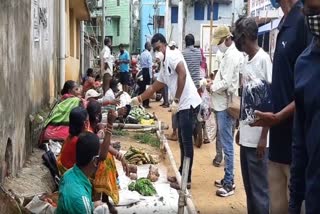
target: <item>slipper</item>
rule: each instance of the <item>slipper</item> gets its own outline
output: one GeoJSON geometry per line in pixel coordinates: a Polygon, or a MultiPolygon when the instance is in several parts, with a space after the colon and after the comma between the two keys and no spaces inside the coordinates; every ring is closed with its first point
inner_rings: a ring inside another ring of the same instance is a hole
{"type": "Polygon", "coordinates": [[[173,141],[177,141],[178,139],[179,138],[175,135],[171,134],[172,135],[165,135],[167,139],[168,140],[173,141]]]}

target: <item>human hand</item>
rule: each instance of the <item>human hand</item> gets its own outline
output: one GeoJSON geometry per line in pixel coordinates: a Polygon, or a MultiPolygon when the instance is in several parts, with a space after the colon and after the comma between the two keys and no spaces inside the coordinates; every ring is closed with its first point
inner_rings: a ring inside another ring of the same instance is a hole
{"type": "Polygon", "coordinates": [[[98,208],[96,207],[103,205],[103,203],[100,199],[99,201],[95,201],[94,204],[94,208],[98,208]]]}
{"type": "Polygon", "coordinates": [[[177,113],[178,109],[178,103],[174,102],[172,102],[172,104],[170,106],[171,111],[172,115],[175,115],[177,113]]]}
{"type": "Polygon", "coordinates": [[[118,116],[123,116],[127,114],[127,108],[125,107],[123,107],[117,110],[118,114],[118,116]]]}
{"type": "Polygon", "coordinates": [[[114,125],[113,124],[118,116],[118,113],[117,112],[113,110],[109,110],[107,119],[107,123],[110,125],[114,125]]]}
{"type": "Polygon", "coordinates": [[[140,96],[139,96],[132,98],[132,99],[130,103],[131,106],[139,106],[141,103],[141,98],[139,99],[140,96]]]}
{"type": "Polygon", "coordinates": [[[264,127],[270,127],[275,125],[279,123],[280,121],[280,120],[277,115],[271,112],[264,112],[256,111],[254,112],[256,119],[257,120],[253,123],[249,125],[253,127],[255,126],[264,127]]]}
{"type": "Polygon", "coordinates": [[[115,100],[111,100],[110,103],[112,105],[119,105],[120,104],[120,100],[118,99],[113,99],[115,100]]]}
{"type": "Polygon", "coordinates": [[[265,155],[266,148],[267,142],[267,137],[261,137],[256,150],[256,154],[258,159],[263,159],[265,155]]]}

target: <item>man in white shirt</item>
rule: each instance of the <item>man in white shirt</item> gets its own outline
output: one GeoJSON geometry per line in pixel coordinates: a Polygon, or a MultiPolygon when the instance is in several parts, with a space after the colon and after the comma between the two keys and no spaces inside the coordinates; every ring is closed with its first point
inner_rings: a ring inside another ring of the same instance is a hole
{"type": "MultiPolygon", "coordinates": [[[[263,214],[269,214],[269,200],[268,177],[268,132],[269,128],[255,127],[251,127],[243,121],[241,115],[240,122],[239,131],[236,139],[239,139],[240,149],[241,168],[243,181],[247,198],[247,209],[248,213],[263,214]]],[[[236,22],[235,35],[235,43],[238,49],[246,53],[248,57],[245,61],[242,72],[242,87],[243,85],[241,112],[250,112],[245,110],[252,107],[252,97],[255,97],[254,93],[260,93],[260,91],[254,90],[251,86],[259,82],[267,87],[270,86],[272,79],[272,64],[270,56],[261,48],[258,45],[257,36],[258,38],[258,27],[254,18],[241,18],[236,22]]],[[[262,90],[266,87],[258,86],[262,90]]],[[[261,94],[267,94],[264,90],[261,94]]]]}
{"type": "Polygon", "coordinates": [[[112,54],[111,53],[110,47],[112,46],[111,41],[109,38],[105,38],[104,41],[104,47],[101,52],[100,55],[100,59],[101,75],[103,78],[103,86],[104,94],[106,91],[106,84],[107,80],[105,74],[107,73],[113,76],[113,68],[114,58],[112,54]]]}
{"type": "Polygon", "coordinates": [[[217,139],[221,143],[225,157],[225,174],[223,179],[215,181],[215,185],[220,188],[216,191],[217,196],[226,197],[234,194],[235,185],[234,184],[234,158],[233,135],[233,129],[235,121],[227,111],[229,102],[232,96],[237,93],[239,86],[239,73],[240,67],[243,62],[243,54],[237,50],[232,40],[232,35],[228,26],[223,26],[216,27],[213,40],[213,45],[218,45],[219,50],[223,53],[219,68],[214,80],[208,87],[212,94],[212,100],[213,108],[215,112],[217,121],[217,139]]]}
{"type": "MultiPolygon", "coordinates": [[[[174,100],[171,106],[172,113],[177,113],[179,142],[180,146],[180,153],[181,159],[179,171],[182,173],[184,156],[190,158],[190,165],[188,177],[188,183],[187,187],[191,189],[191,176],[194,150],[193,147],[192,135],[194,127],[194,121],[196,118],[197,110],[202,101],[193,82],[182,54],[178,49],[171,50],[167,45],[166,39],[163,35],[158,33],[153,36],[151,43],[155,52],[161,52],[164,56],[163,64],[164,68],[159,75],[157,80],[142,94],[132,99],[132,105],[139,105],[144,100],[149,98],[157,91],[163,88],[167,85],[174,100]]],[[[176,182],[176,178],[173,177],[167,180],[173,182],[171,187],[179,189],[179,186],[176,182]]]]}
{"type": "MultiPolygon", "coordinates": [[[[151,54],[150,52],[152,47],[150,42],[146,42],[145,45],[145,49],[141,54],[140,61],[140,65],[142,69],[142,73],[143,79],[142,83],[139,86],[139,94],[142,94],[146,89],[147,85],[150,85],[153,75],[152,72],[152,67],[153,63],[151,54]]],[[[146,108],[150,108],[149,103],[149,99],[143,101],[143,106],[146,108]]]]}

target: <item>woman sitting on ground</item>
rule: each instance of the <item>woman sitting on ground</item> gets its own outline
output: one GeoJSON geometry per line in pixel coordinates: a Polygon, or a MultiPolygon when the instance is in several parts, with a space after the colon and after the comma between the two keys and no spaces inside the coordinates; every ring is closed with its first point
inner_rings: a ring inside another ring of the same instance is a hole
{"type": "Polygon", "coordinates": [[[79,134],[89,128],[89,119],[87,111],[82,107],[76,107],[70,112],[69,121],[69,135],[65,140],[62,147],[61,152],[57,159],[57,164],[60,176],[61,176],[76,163],[76,144],[77,143],[79,134]]]}
{"type": "MultiPolygon", "coordinates": [[[[119,191],[117,181],[118,176],[116,167],[114,157],[122,163],[123,169],[128,176],[129,174],[128,166],[124,158],[124,156],[110,145],[108,148],[109,153],[105,154],[105,158],[103,162],[101,162],[97,171],[94,182],[93,181],[95,194],[99,196],[102,194],[102,201],[107,203],[108,206],[111,213],[117,213],[117,212],[113,205],[109,201],[108,196],[112,198],[114,204],[119,204],[119,191]]],[[[97,134],[100,139],[104,139],[105,134],[112,132],[112,128],[114,117],[117,117],[118,115],[114,110],[110,110],[108,114],[108,122],[105,128],[100,125],[102,117],[101,106],[97,101],[90,101],[87,107],[87,111],[89,115],[89,119],[90,125],[88,131],[92,132],[97,134]]],[[[105,147],[102,144],[101,148],[105,147]]]]}
{"type": "Polygon", "coordinates": [[[72,80],[67,80],[64,85],[62,90],[61,91],[61,99],[62,101],[68,98],[73,97],[81,97],[81,90],[79,86],[76,82],[72,80]]]}

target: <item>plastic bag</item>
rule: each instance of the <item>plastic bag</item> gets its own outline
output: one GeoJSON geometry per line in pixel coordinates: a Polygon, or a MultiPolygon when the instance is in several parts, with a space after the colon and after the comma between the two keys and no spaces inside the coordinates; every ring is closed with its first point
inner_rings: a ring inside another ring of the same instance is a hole
{"type": "Polygon", "coordinates": [[[205,88],[203,88],[203,92],[201,97],[202,99],[202,103],[201,103],[199,112],[197,116],[198,121],[205,121],[209,119],[211,113],[210,108],[210,102],[211,98],[208,92],[205,88]]]}
{"type": "Polygon", "coordinates": [[[240,120],[244,125],[248,125],[255,122],[257,118],[256,118],[254,113],[256,110],[264,112],[272,112],[273,110],[271,95],[271,89],[270,85],[267,81],[256,78],[252,79],[253,78],[247,78],[244,82],[242,94],[241,107],[241,111],[240,120]]]}

